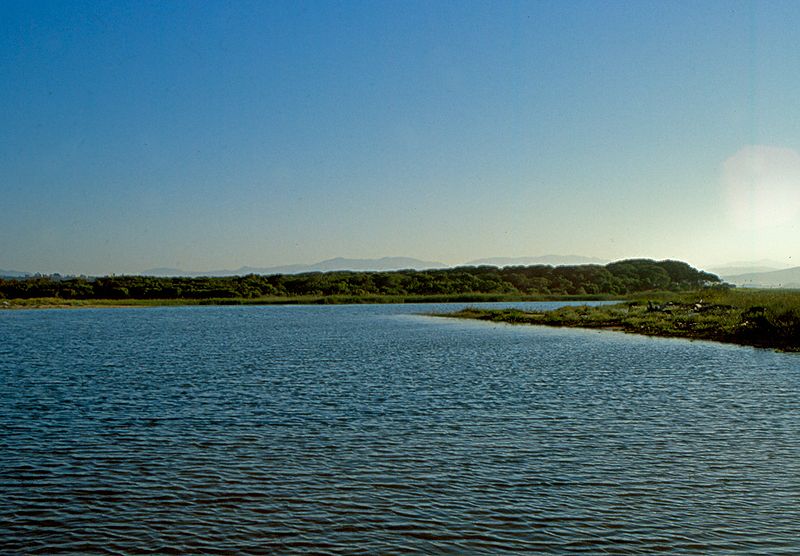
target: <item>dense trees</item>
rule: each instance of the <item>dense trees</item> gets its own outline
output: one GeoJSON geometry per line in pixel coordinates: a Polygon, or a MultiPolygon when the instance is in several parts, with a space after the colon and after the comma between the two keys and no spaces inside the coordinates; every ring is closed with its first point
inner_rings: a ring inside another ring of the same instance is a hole
{"type": "Polygon", "coordinates": [[[15,298],[56,297],[67,299],[180,299],[285,297],[298,296],[432,295],[485,293],[490,294],[622,294],[651,290],[685,290],[720,281],[718,277],[695,269],[680,261],[656,261],[645,259],[631,259],[612,263],[605,266],[591,265],[553,267],[544,265],[497,268],[485,266],[420,271],[410,270],[387,272],[334,272],[291,275],[251,275],[231,277],[207,277],[197,278],[175,277],[109,276],[94,279],[43,277],[0,281],[0,297],[15,298]]]}

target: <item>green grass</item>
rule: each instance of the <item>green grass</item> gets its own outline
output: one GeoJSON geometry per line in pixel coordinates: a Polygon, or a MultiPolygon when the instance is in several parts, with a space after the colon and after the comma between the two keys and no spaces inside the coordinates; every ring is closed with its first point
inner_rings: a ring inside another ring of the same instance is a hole
{"type": "Polygon", "coordinates": [[[552,311],[528,312],[517,310],[489,310],[469,309],[441,316],[449,316],[518,324],[535,324],[553,326],[614,329],[639,334],[709,340],[772,348],[788,351],[800,351],[800,291],[739,289],[741,290],[703,290],[682,294],[660,293],[641,296],[624,303],[596,307],[580,306],[563,307],[552,311]]]}

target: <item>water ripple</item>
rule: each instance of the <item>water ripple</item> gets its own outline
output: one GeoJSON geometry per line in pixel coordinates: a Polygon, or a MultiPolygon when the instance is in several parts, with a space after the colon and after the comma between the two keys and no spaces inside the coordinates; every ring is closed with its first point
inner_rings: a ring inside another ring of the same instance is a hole
{"type": "Polygon", "coordinates": [[[800,418],[797,412],[800,358],[748,348],[586,331],[514,327],[411,316],[430,307],[218,307],[120,310],[22,311],[0,314],[0,553],[227,554],[317,553],[322,554],[430,554],[702,552],[784,554],[800,553],[800,418]]]}

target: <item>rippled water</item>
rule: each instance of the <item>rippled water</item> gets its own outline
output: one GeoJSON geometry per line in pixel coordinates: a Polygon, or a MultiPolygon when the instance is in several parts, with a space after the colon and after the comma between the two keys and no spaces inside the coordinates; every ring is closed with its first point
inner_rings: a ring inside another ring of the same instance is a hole
{"type": "Polygon", "coordinates": [[[800,356],[709,343],[647,338],[607,332],[518,327],[418,316],[432,306],[336,306],[332,307],[214,307],[0,312],[0,553],[362,553],[645,552],[799,553],[800,547],[800,356]]]}

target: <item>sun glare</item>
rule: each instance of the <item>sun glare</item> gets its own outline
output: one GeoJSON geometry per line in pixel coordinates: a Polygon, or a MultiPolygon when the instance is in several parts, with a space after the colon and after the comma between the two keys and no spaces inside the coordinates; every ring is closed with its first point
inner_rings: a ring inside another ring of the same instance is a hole
{"type": "Polygon", "coordinates": [[[737,227],[744,229],[761,229],[780,226],[793,220],[800,212],[800,154],[791,149],[767,146],[747,146],[725,161],[723,168],[723,183],[727,198],[729,215],[737,227]]]}

